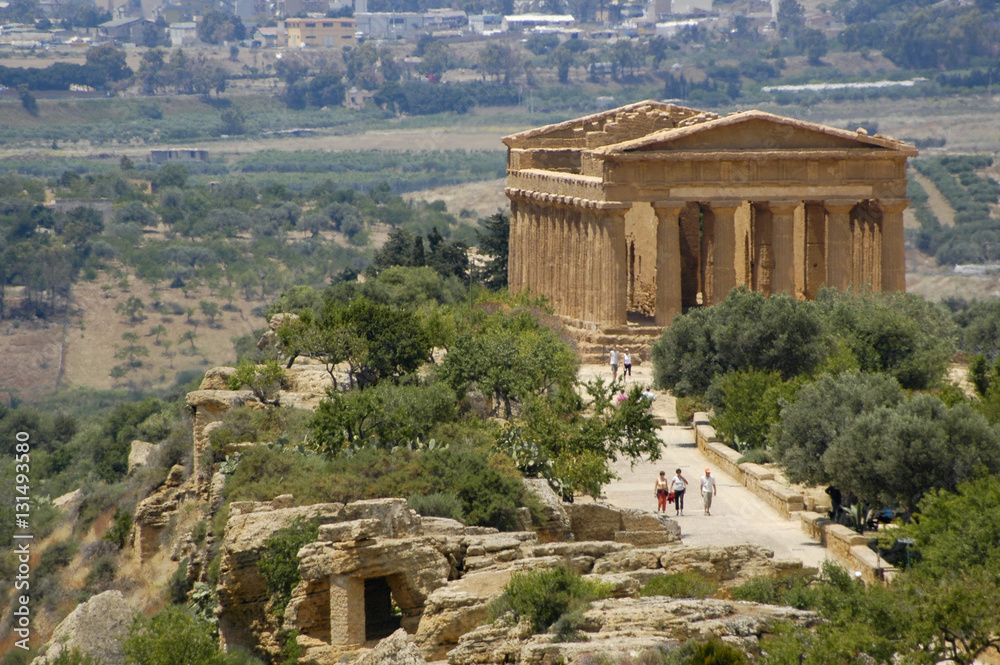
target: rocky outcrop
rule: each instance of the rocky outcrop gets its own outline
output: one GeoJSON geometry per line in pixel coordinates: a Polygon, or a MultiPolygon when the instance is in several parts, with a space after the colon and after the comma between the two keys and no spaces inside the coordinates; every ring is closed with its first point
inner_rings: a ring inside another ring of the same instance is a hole
{"type": "Polygon", "coordinates": [[[664,574],[690,572],[697,573],[704,578],[721,584],[734,583],[753,577],[762,576],[781,577],[791,572],[802,570],[801,562],[795,561],[774,560],[772,550],[754,545],[738,545],[725,547],[671,546],[654,549],[631,549],[608,555],[595,563],[594,570],[595,574],[617,573],[640,570],[660,570],[664,574]]]}
{"type": "Polygon", "coordinates": [[[75,650],[105,665],[120,665],[124,663],[121,641],[127,635],[133,619],[133,614],[119,590],[102,592],[77,606],[56,628],[49,643],[42,648],[39,656],[32,661],[32,665],[48,665],[56,661],[62,653],[68,654],[75,650]]]}
{"type": "Polygon", "coordinates": [[[819,620],[814,613],[789,608],[713,599],[675,599],[666,597],[603,599],[594,603],[583,615],[578,627],[585,637],[584,641],[554,642],[551,634],[532,636],[525,624],[510,627],[499,624],[484,625],[464,635],[456,648],[448,652],[448,662],[453,665],[535,664],[558,662],[579,663],[585,655],[606,657],[610,662],[691,638],[706,639],[716,637],[744,648],[752,647],[780,621],[808,627],[819,620]]]}
{"type": "Polygon", "coordinates": [[[553,542],[569,540],[573,538],[569,516],[562,500],[549,485],[547,480],[543,478],[525,478],[523,482],[525,487],[537,500],[542,510],[542,522],[536,530],[540,542],[553,542]]]}
{"type": "Polygon", "coordinates": [[[259,570],[257,563],[265,543],[275,532],[290,525],[297,519],[325,524],[343,521],[345,517],[344,505],[339,503],[316,504],[309,506],[293,507],[289,496],[282,496],[271,502],[232,502],[221,551],[220,580],[218,588],[221,610],[219,617],[220,636],[225,645],[252,648],[265,631],[268,624],[266,609],[269,599],[265,581],[259,570]]]}
{"type": "Polygon", "coordinates": [[[625,509],[599,502],[564,504],[570,520],[570,528],[576,540],[607,540],[631,544],[641,548],[661,545],[680,540],[681,534],[679,524],[663,515],[632,509],[625,509]]]}
{"type": "Polygon", "coordinates": [[[376,648],[354,661],[354,665],[426,665],[426,661],[421,654],[418,648],[409,640],[405,631],[400,629],[387,638],[383,639],[376,648]]]}
{"type": "Polygon", "coordinates": [[[150,560],[160,549],[160,536],[178,509],[180,503],[191,495],[189,489],[190,485],[184,487],[184,466],[174,465],[170,470],[164,484],[152,494],[143,500],[137,505],[133,520],[133,543],[135,552],[141,563],[150,560]]]}
{"type": "Polygon", "coordinates": [[[147,466],[153,453],[156,449],[156,445],[150,442],[139,440],[134,440],[131,444],[128,460],[128,474],[133,473],[138,467],[147,466]]]}

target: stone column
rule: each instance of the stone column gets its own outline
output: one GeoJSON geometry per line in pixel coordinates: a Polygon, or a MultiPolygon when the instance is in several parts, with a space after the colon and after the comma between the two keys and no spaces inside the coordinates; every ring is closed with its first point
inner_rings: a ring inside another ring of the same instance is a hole
{"type": "Polygon", "coordinates": [[[774,267],[772,274],[771,292],[775,294],[784,292],[795,297],[796,275],[796,262],[797,254],[794,241],[794,227],[796,210],[801,205],[801,201],[777,201],[771,200],[768,205],[772,215],[772,243],[774,267]]]}
{"type": "Polygon", "coordinates": [[[859,291],[863,289],[865,284],[866,278],[864,271],[864,226],[865,222],[860,214],[851,219],[851,248],[852,262],[851,281],[855,290],[859,291]]]}
{"type": "Polygon", "coordinates": [[[826,285],[842,290],[846,290],[851,286],[853,261],[852,254],[852,243],[851,212],[857,204],[857,200],[847,199],[833,199],[822,202],[827,213],[826,238],[827,266],[826,285]]]}
{"type": "Polygon", "coordinates": [[[909,203],[909,199],[880,199],[878,203],[882,211],[881,265],[882,263],[881,288],[885,291],[906,291],[903,231],[903,212],[909,203]]]}
{"type": "Polygon", "coordinates": [[[567,316],[576,319],[583,319],[579,296],[581,291],[581,273],[580,266],[582,255],[580,250],[581,244],[581,227],[579,221],[580,212],[578,208],[572,207],[567,210],[567,257],[568,261],[566,278],[568,286],[567,299],[567,316]]]}
{"type": "Polygon", "coordinates": [[[712,272],[711,279],[711,289],[706,289],[705,305],[720,303],[736,285],[735,260],[736,253],[735,240],[735,214],[743,202],[735,199],[712,200],[710,206],[713,219],[713,239],[711,251],[712,272]]]}
{"type": "Polygon", "coordinates": [[[681,282],[681,266],[679,215],[685,206],[684,202],[659,201],[652,204],[657,220],[655,324],[659,326],[668,327],[674,317],[682,313],[681,282]]]}
{"type": "Polygon", "coordinates": [[[597,212],[597,226],[599,231],[598,252],[599,262],[597,268],[600,286],[597,305],[598,323],[611,325],[622,325],[626,323],[627,311],[627,263],[624,224],[625,220],[624,209],[618,208],[605,208],[597,212]]]}
{"type": "Polygon", "coordinates": [[[548,262],[551,266],[552,272],[552,280],[550,286],[551,298],[556,315],[565,315],[565,300],[564,285],[565,258],[563,255],[565,247],[564,238],[564,209],[560,204],[550,208],[549,226],[550,250],[548,262]]]}
{"type": "Polygon", "coordinates": [[[330,644],[335,645],[363,645],[366,640],[366,626],[364,579],[337,575],[330,577],[330,618],[331,634],[330,644]]]}
{"type": "Polygon", "coordinates": [[[593,209],[587,208],[581,212],[581,225],[584,253],[583,290],[582,297],[583,305],[581,318],[589,323],[597,321],[596,306],[598,301],[600,286],[600,277],[596,272],[599,268],[599,263],[597,259],[598,249],[596,221],[593,209]]]}
{"type": "Polygon", "coordinates": [[[518,269],[519,262],[523,257],[519,241],[520,222],[519,215],[519,200],[516,198],[512,198],[510,204],[510,222],[508,240],[508,287],[511,293],[515,293],[520,290],[520,275],[518,269]]]}

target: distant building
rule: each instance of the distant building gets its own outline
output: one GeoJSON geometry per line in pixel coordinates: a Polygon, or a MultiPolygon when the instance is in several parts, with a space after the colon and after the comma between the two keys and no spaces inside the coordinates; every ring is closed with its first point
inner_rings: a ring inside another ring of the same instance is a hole
{"type": "Polygon", "coordinates": [[[140,17],[126,17],[108,21],[99,25],[98,30],[100,35],[110,41],[118,43],[138,43],[142,41],[142,37],[146,24],[153,24],[153,22],[140,17]]]}
{"type": "Polygon", "coordinates": [[[491,34],[503,30],[503,16],[498,14],[482,14],[480,15],[469,15],[468,18],[470,31],[477,34],[491,34]]]}
{"type": "Polygon", "coordinates": [[[209,151],[206,149],[154,149],[150,151],[151,162],[159,164],[170,162],[192,162],[197,161],[204,162],[208,162],[209,158],[209,151]]]}
{"type": "Polygon", "coordinates": [[[287,36],[282,29],[275,27],[260,27],[253,34],[252,40],[262,47],[275,47],[287,43],[287,36]]]}
{"type": "Polygon", "coordinates": [[[197,23],[193,22],[177,22],[169,25],[168,30],[172,47],[179,47],[197,44],[200,42],[197,32],[197,23]]]}
{"type": "Polygon", "coordinates": [[[354,18],[293,18],[284,20],[284,26],[288,40],[288,47],[299,48],[306,46],[321,47],[351,47],[355,45],[356,22],[354,18]]]}
{"type": "Polygon", "coordinates": [[[381,12],[371,13],[355,14],[357,29],[358,33],[369,39],[412,39],[428,31],[425,27],[425,16],[419,13],[399,12],[381,12]]]}
{"type": "Polygon", "coordinates": [[[713,0],[670,0],[670,13],[676,15],[680,15],[703,14],[712,12],[713,8],[713,0]]]}
{"type": "Polygon", "coordinates": [[[455,30],[465,27],[468,23],[468,17],[466,12],[460,10],[444,9],[432,9],[423,14],[424,20],[424,27],[429,31],[455,30]]]}
{"type": "Polygon", "coordinates": [[[508,15],[503,18],[503,30],[515,30],[528,31],[537,27],[552,26],[568,26],[575,23],[575,18],[571,15],[541,14],[530,14],[508,15]]]}

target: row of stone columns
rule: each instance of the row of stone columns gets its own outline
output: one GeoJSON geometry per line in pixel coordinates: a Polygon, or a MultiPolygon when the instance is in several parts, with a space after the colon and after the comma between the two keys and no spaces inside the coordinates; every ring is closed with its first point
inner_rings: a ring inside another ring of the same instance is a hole
{"type": "MultiPolygon", "coordinates": [[[[712,200],[705,205],[702,218],[701,277],[702,303],[707,306],[721,301],[738,282],[766,293],[789,293],[804,297],[807,287],[807,262],[824,260],[826,273],[820,277],[824,284],[842,289],[857,288],[867,285],[876,290],[905,290],[905,263],[903,253],[903,211],[908,203],[906,199],[881,199],[869,210],[858,207],[866,203],[853,199],[832,199],[813,203],[791,200],[775,200],[751,204],[759,207],[764,220],[755,241],[756,281],[749,271],[737,276],[735,268],[736,244],[736,213],[745,202],[736,200],[712,200]],[[798,228],[808,223],[822,224],[823,230],[798,228]]],[[[666,326],[682,309],[682,260],[679,243],[679,216],[687,203],[683,201],[658,201],[653,203],[657,221],[657,297],[655,318],[657,325],[666,326]]]]}
{"type": "MultiPolygon", "coordinates": [[[[907,199],[883,199],[874,204],[853,199],[832,199],[815,202],[777,199],[753,204],[761,217],[758,236],[754,240],[754,268],[737,275],[735,258],[737,253],[736,214],[747,202],[735,199],[719,199],[703,204],[700,256],[702,305],[719,303],[739,282],[766,293],[814,294],[817,281],[842,289],[858,288],[868,284],[876,290],[905,290],[905,275],[902,235],[902,212],[908,203],[907,199]],[[826,270],[806,268],[807,262],[823,263],[826,270]]],[[[605,324],[625,324],[627,304],[627,264],[624,217],[627,205],[516,191],[509,191],[511,210],[509,281],[512,292],[526,289],[547,296],[560,316],[605,324]]],[[[656,218],[656,324],[666,327],[682,309],[682,256],[679,220],[687,201],[659,201],[652,203],[656,218]]]]}
{"type": "Polygon", "coordinates": [[[549,297],[557,314],[586,321],[610,324],[625,324],[627,299],[626,253],[624,229],[624,206],[576,200],[548,200],[527,196],[515,196],[511,197],[511,216],[509,284],[511,291],[527,290],[549,297]]]}

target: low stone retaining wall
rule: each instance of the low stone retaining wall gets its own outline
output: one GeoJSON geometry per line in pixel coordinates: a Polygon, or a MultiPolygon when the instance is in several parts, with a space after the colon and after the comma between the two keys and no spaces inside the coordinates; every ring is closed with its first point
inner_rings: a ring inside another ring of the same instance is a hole
{"type": "Polygon", "coordinates": [[[786,518],[800,517],[803,531],[826,548],[833,558],[853,573],[860,573],[860,578],[867,584],[891,580],[897,569],[886,564],[877,554],[868,547],[869,538],[859,534],[847,527],[834,523],[822,514],[805,510],[805,497],[774,480],[774,473],[761,465],[749,463],[738,464],[741,454],[720,442],[705,413],[695,413],[693,419],[697,447],[714,466],[730,475],[786,518]]]}
{"type": "Polygon", "coordinates": [[[860,573],[860,578],[867,584],[890,581],[897,571],[895,567],[889,565],[867,546],[871,538],[860,534],[849,528],[833,522],[824,515],[809,511],[799,512],[803,531],[826,548],[832,557],[842,565],[855,574],[860,573]]]}
{"type": "Polygon", "coordinates": [[[778,512],[786,518],[805,509],[805,500],[802,495],[787,488],[774,480],[774,474],[763,466],[750,463],[737,464],[741,454],[720,442],[713,427],[708,424],[708,416],[704,413],[695,413],[693,420],[697,446],[702,453],[717,467],[733,477],[753,493],[773,507],[778,512]]]}

